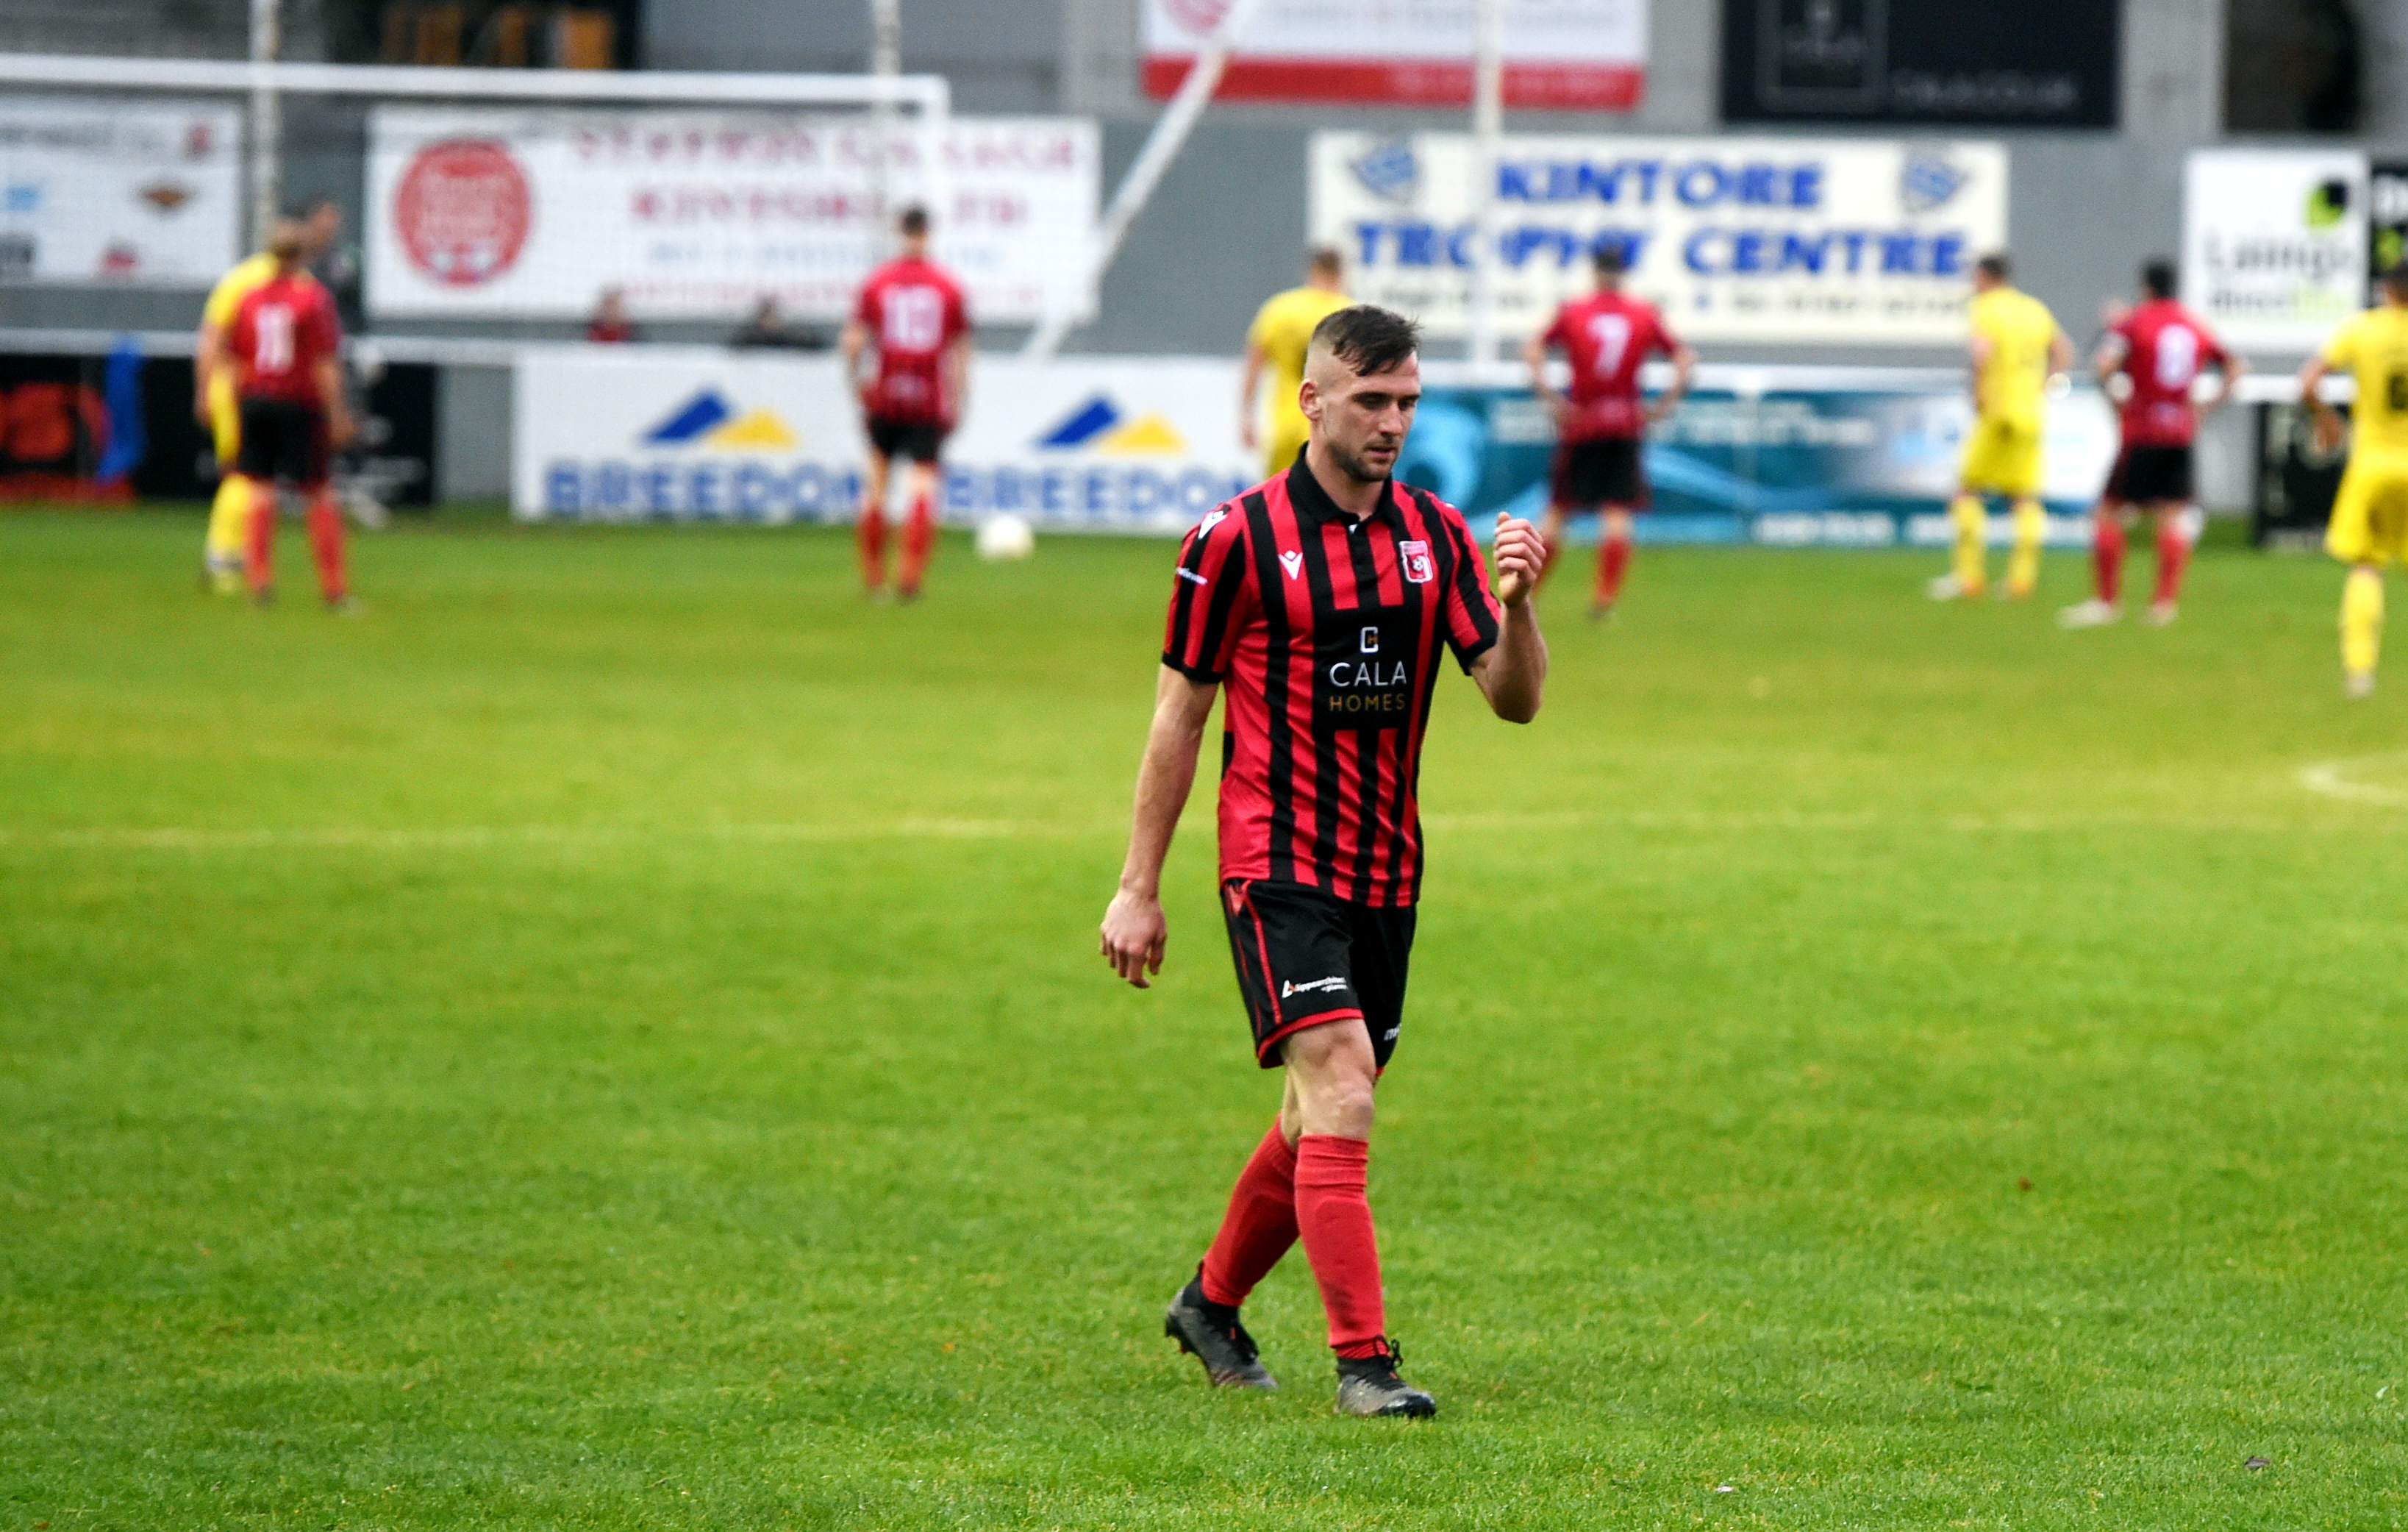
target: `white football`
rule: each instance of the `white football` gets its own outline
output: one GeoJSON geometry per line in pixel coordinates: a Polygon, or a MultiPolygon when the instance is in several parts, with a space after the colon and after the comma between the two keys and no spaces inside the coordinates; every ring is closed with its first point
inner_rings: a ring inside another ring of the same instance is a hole
{"type": "Polygon", "coordinates": [[[1028,523],[1019,516],[1009,513],[996,513],[984,520],[979,527],[976,536],[976,550],[982,558],[991,561],[1018,560],[1028,556],[1034,552],[1034,533],[1028,523]]]}

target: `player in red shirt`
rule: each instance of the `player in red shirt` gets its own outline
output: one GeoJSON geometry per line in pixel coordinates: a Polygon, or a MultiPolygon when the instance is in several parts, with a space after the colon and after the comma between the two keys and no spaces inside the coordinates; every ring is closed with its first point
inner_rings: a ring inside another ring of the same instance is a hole
{"type": "Polygon", "coordinates": [[[339,368],[340,325],[329,291],[301,269],[309,243],[299,224],[280,224],[267,244],[277,273],[242,299],[229,330],[226,349],[235,365],[241,433],[238,471],[256,486],[247,546],[247,576],[254,600],[264,605],[272,599],[272,547],[278,521],[278,480],[288,481],[308,499],[308,525],[322,596],[331,611],[352,608],[346,577],[343,527],[328,481],[328,450],[347,444],[352,434],[339,368]]]}
{"type": "Polygon", "coordinates": [[[1530,523],[1500,515],[1495,540],[1498,590],[1491,596],[1471,535],[1456,510],[1391,477],[1421,395],[1416,326],[1384,309],[1356,305],[1326,315],[1312,331],[1298,397],[1311,434],[1296,463],[1205,516],[1181,548],[1126,860],[1099,932],[1099,948],[1120,976],[1141,990],[1162,967],[1167,932],[1159,893],[1161,867],[1193,783],[1203,730],[1218,694],[1226,693],[1218,812],[1221,903],[1258,1065],[1286,1070],[1282,1110],[1240,1177],[1216,1238],[1166,1315],[1166,1332],[1198,1357],[1214,1386],[1275,1387],[1238,1314],[1251,1289],[1300,1240],[1323,1298],[1339,1376],[1338,1409],[1354,1415],[1432,1415],[1435,1402],[1401,1380],[1386,1323],[1366,1178],[1375,1083],[1397,1046],[1423,867],[1417,787],[1423,735],[1447,653],[1472,676],[1496,715],[1526,723],[1540,710],[1548,658],[1530,599],[1544,551],[1530,523]]]}
{"type": "Polygon", "coordinates": [[[840,340],[847,371],[860,392],[870,452],[857,537],[865,586],[874,596],[885,589],[885,502],[892,461],[900,455],[912,463],[907,488],[910,505],[896,586],[902,600],[916,599],[935,539],[935,503],[942,442],[957,422],[967,395],[971,327],[964,291],[952,275],[928,258],[929,219],[924,209],[906,209],[898,222],[904,253],[876,269],[865,284],[840,340]],[[866,378],[861,365],[864,351],[875,346],[877,369],[866,378]]]}
{"type": "Polygon", "coordinates": [[[1602,514],[1601,539],[1591,615],[1610,615],[1631,559],[1633,513],[1649,503],[1641,449],[1647,426],[1669,415],[1688,388],[1696,354],[1671,336],[1654,305],[1621,293],[1627,260],[1618,243],[1599,245],[1593,257],[1597,291],[1561,305],[1549,327],[1526,344],[1525,354],[1536,390],[1556,420],[1560,438],[1552,470],[1551,498],[1541,529],[1551,566],[1561,551],[1564,525],[1570,513],[1595,511],[1602,514]],[[1639,372],[1649,354],[1670,354],[1676,369],[1672,386],[1650,406],[1642,400],[1639,372]],[[1569,397],[1555,393],[1544,374],[1549,348],[1564,350],[1571,372],[1569,397]]]}
{"type": "Polygon", "coordinates": [[[2193,443],[2200,420],[2229,397],[2246,366],[2226,350],[2211,330],[2174,297],[2175,271],[2172,261],[2153,258],[2141,270],[2143,298],[2112,325],[2096,357],[2097,376],[2112,396],[2121,387],[2121,448],[2094,514],[2095,596],[2059,612],[2060,624],[2071,629],[2101,626],[2119,619],[2121,570],[2127,548],[2125,515],[2136,507],[2156,523],[2157,581],[2147,620],[2159,627],[2175,620],[2180,582],[2195,533],[2186,523],[2193,492],[2193,443]],[[2193,383],[2203,369],[2218,370],[2220,383],[2204,405],[2194,401],[2193,383]]]}

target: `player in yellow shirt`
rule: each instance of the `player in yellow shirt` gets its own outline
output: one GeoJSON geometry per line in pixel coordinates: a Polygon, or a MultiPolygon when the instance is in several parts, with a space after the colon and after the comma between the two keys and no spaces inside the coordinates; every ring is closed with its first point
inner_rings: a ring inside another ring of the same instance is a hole
{"type": "Polygon", "coordinates": [[[1973,275],[1974,296],[1970,306],[1971,384],[1976,418],[1963,458],[1958,493],[1948,509],[1956,535],[1952,571],[1930,582],[1929,593],[1935,600],[1979,597],[1988,589],[1984,542],[1986,515],[1985,496],[1998,494],[2013,502],[2014,543],[2004,594],[2013,600],[2029,596],[2036,585],[2046,517],[2041,504],[2044,401],[2048,378],[2071,367],[2073,349],[2044,304],[2012,286],[2009,257],[1998,252],[1980,258],[1973,275]]]}
{"type": "MultiPolygon", "coordinates": [[[[211,431],[220,477],[205,540],[203,579],[208,587],[222,595],[245,593],[244,567],[248,523],[255,502],[248,481],[236,470],[241,441],[234,373],[225,353],[225,337],[245,297],[278,274],[275,257],[263,251],[236,264],[217,283],[208,295],[196,339],[194,368],[194,417],[211,431]]],[[[308,241],[304,260],[314,259],[331,245],[342,228],[340,207],[329,200],[320,200],[300,222],[308,241]]]]}
{"type": "Polygon", "coordinates": [[[2317,391],[2329,372],[2346,370],[2356,383],[2347,465],[2334,501],[2325,544],[2329,554],[2350,566],[2340,608],[2344,695],[2360,700],[2373,693],[2385,605],[2383,565],[2394,559],[2408,560],[2408,261],[2383,274],[2384,303],[2349,320],[2299,374],[2301,397],[2314,415],[2318,440],[2329,448],[2339,443],[2344,423],[2317,391]]]}
{"type": "Polygon", "coordinates": [[[1328,314],[1351,304],[1343,290],[1343,262],[1339,251],[1324,246],[1312,253],[1305,284],[1278,294],[1263,304],[1249,330],[1240,404],[1241,442],[1250,451],[1262,444],[1267,477],[1286,471],[1305,444],[1310,429],[1298,400],[1307,350],[1314,327],[1328,314]],[[1271,375],[1268,400],[1257,400],[1257,387],[1267,368],[1271,375]]]}

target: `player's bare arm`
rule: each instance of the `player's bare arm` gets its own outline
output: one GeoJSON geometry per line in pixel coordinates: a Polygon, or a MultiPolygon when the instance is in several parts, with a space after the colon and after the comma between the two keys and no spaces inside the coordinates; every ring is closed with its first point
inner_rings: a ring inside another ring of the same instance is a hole
{"type": "Polygon", "coordinates": [[[2076,354],[2073,344],[2061,329],[2053,334],[2050,341],[2049,370],[2052,376],[2069,372],[2074,365],[2076,354]]]}
{"type": "Polygon", "coordinates": [[[867,403],[870,384],[862,375],[861,363],[868,343],[868,331],[857,317],[847,321],[840,333],[839,347],[847,380],[853,392],[867,403]]]}
{"type": "Polygon", "coordinates": [[[1652,422],[1668,418],[1679,405],[1689,390],[1697,360],[1696,352],[1683,343],[1675,347],[1672,353],[1674,377],[1671,385],[1652,403],[1647,412],[1647,418],[1652,422]]]}
{"type": "Polygon", "coordinates": [[[194,414],[195,421],[206,426],[212,423],[212,414],[209,394],[212,380],[218,368],[222,365],[223,339],[221,326],[205,320],[200,326],[196,338],[194,376],[194,414]]]}
{"type": "Polygon", "coordinates": [[[2230,399],[2240,382],[2249,371],[2246,362],[2239,356],[2229,354],[2217,369],[2217,382],[2206,399],[2199,406],[2199,417],[2203,419],[2230,399]]]}
{"type": "Polygon", "coordinates": [[[1471,673],[1495,715],[1508,722],[1528,723],[1540,713],[1549,656],[1531,599],[1547,558],[1538,528],[1527,520],[1500,514],[1493,552],[1497,594],[1505,610],[1498,643],[1473,660],[1471,673]]]}
{"type": "Polygon", "coordinates": [[[971,361],[974,347],[971,336],[966,332],[955,339],[946,352],[945,361],[947,397],[951,400],[955,423],[967,416],[971,361]]]}
{"type": "Polygon", "coordinates": [[[2110,389],[2115,377],[2124,371],[2129,348],[2123,337],[2111,332],[2101,341],[2093,355],[2093,375],[2102,390],[2110,389]]]}
{"type": "Polygon", "coordinates": [[[1523,357],[1530,375],[1532,390],[1558,423],[1565,421],[1570,411],[1569,400],[1552,386],[1547,374],[1548,348],[1543,337],[1532,336],[1524,345],[1523,357]]]}
{"type": "Polygon", "coordinates": [[[1202,736],[1219,688],[1217,683],[1198,683],[1166,664],[1159,671],[1156,703],[1138,778],[1130,843],[1118,888],[1100,926],[1099,950],[1120,976],[1139,989],[1150,988],[1150,976],[1162,971],[1168,930],[1158,896],[1161,870],[1179,820],[1191,791],[1202,736]]]}
{"type": "Polygon", "coordinates": [[[2311,357],[2299,373],[2298,380],[2300,400],[2310,413],[2315,441],[2321,449],[2330,451],[2341,443],[2344,433],[2344,421],[2323,396],[2321,388],[2332,369],[2322,354],[2311,357]]]}
{"type": "Polygon", "coordinates": [[[1256,397],[1262,373],[1268,363],[1268,354],[1260,343],[1250,340],[1245,349],[1240,394],[1240,438],[1241,446],[1249,452],[1258,450],[1258,433],[1256,422],[1256,397]]]}
{"type": "Polygon", "coordinates": [[[322,401],[329,443],[337,448],[347,446],[354,436],[354,425],[345,400],[340,366],[333,356],[320,357],[313,366],[313,379],[322,401]]]}

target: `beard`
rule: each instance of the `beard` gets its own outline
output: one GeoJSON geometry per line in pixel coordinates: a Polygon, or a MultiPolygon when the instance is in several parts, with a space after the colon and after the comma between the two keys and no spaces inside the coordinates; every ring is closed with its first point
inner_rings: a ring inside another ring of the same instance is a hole
{"type": "Polygon", "coordinates": [[[1360,484],[1377,484],[1389,477],[1391,470],[1373,467],[1361,448],[1351,447],[1333,439],[1324,438],[1331,464],[1348,477],[1360,484]]]}

